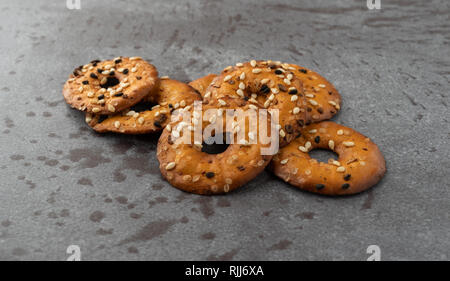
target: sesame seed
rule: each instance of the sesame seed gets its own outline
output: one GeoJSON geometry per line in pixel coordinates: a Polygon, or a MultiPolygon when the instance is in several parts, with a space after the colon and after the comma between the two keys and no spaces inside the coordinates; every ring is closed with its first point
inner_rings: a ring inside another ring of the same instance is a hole
{"type": "Polygon", "coordinates": [[[305,174],[308,175],[310,175],[312,173],[311,170],[307,169],[306,171],[305,169],[305,174]]]}
{"type": "Polygon", "coordinates": [[[303,146],[299,146],[298,149],[301,151],[306,153],[307,151],[308,153],[308,149],[303,146]]]}
{"type": "Polygon", "coordinates": [[[255,105],[251,104],[250,103],[249,108],[250,108],[254,110],[257,110],[258,109],[255,105]]]}
{"type": "Polygon", "coordinates": [[[271,92],[275,94],[278,94],[279,92],[280,91],[276,88],[271,88],[271,92]]]}
{"type": "Polygon", "coordinates": [[[153,110],[161,107],[159,106],[161,105],[156,105],[152,107],[151,110],[153,110]]]}
{"type": "Polygon", "coordinates": [[[268,99],[268,100],[273,101],[275,97],[275,95],[273,94],[271,94],[268,99]]]}
{"type": "Polygon", "coordinates": [[[327,87],[323,84],[319,84],[318,87],[323,88],[327,87]]]}
{"type": "Polygon", "coordinates": [[[309,141],[308,140],[305,144],[305,148],[308,149],[311,147],[311,142],[309,141]]]}
{"type": "Polygon", "coordinates": [[[184,101],[183,99],[180,103],[181,108],[182,107],[185,107],[186,105],[185,99],[184,101]]]}
{"type": "Polygon", "coordinates": [[[165,168],[167,170],[171,170],[175,168],[176,164],[175,162],[171,162],[167,164],[165,168]]]}
{"type": "Polygon", "coordinates": [[[236,63],[237,68],[238,67],[242,67],[243,65],[243,63],[236,63]]]}
{"type": "Polygon", "coordinates": [[[334,106],[338,105],[333,101],[328,101],[329,104],[334,106]]]}
{"type": "Polygon", "coordinates": [[[169,76],[164,76],[160,77],[160,79],[165,80],[169,79],[169,76]]]}
{"type": "Polygon", "coordinates": [[[283,81],[285,84],[290,85],[291,85],[291,81],[289,79],[285,78],[283,81]]]}
{"type": "Polygon", "coordinates": [[[227,66],[224,70],[224,71],[228,71],[228,70],[232,69],[232,66],[227,66]]]}
{"type": "Polygon", "coordinates": [[[310,98],[314,98],[316,96],[313,94],[305,94],[306,97],[310,98]]]}
{"type": "Polygon", "coordinates": [[[192,182],[196,182],[201,178],[199,177],[201,176],[197,175],[192,178],[192,182]]]}
{"type": "Polygon", "coordinates": [[[267,108],[270,106],[270,102],[272,102],[268,99],[267,99],[264,104],[264,107],[267,108]]]}
{"type": "Polygon", "coordinates": [[[78,90],[79,90],[80,93],[82,93],[84,89],[83,86],[80,86],[78,90]]]}
{"type": "Polygon", "coordinates": [[[328,145],[331,150],[334,150],[335,145],[333,140],[329,140],[328,145]]]}
{"type": "Polygon", "coordinates": [[[229,184],[225,184],[224,187],[224,192],[227,192],[225,193],[229,192],[229,184]]]}
{"type": "Polygon", "coordinates": [[[257,165],[260,166],[261,166],[266,162],[263,160],[259,160],[261,161],[258,161],[257,165]]]}
{"type": "Polygon", "coordinates": [[[244,90],[246,86],[245,87],[245,83],[241,82],[239,84],[239,89],[244,90]]]}
{"type": "Polygon", "coordinates": [[[183,180],[187,182],[190,181],[191,181],[192,177],[189,175],[184,175],[183,178],[183,180]]]}
{"type": "Polygon", "coordinates": [[[297,95],[293,95],[291,98],[292,103],[293,102],[298,100],[298,96],[297,95]]]}
{"type": "Polygon", "coordinates": [[[260,80],[261,84],[267,84],[270,80],[268,78],[264,78],[266,79],[262,79],[261,82],[260,80]]]}
{"type": "Polygon", "coordinates": [[[311,104],[315,106],[319,105],[318,104],[315,100],[310,99],[308,100],[310,103],[311,104]]]}
{"type": "Polygon", "coordinates": [[[337,131],[337,135],[343,135],[343,133],[344,133],[342,129],[341,129],[337,131]]]}
{"type": "Polygon", "coordinates": [[[340,165],[341,167],[341,163],[338,161],[334,160],[330,163],[332,164],[339,167],[340,165]]]}
{"type": "Polygon", "coordinates": [[[94,95],[94,93],[92,92],[88,92],[87,95],[87,97],[92,98],[94,95]]]}
{"type": "Polygon", "coordinates": [[[137,68],[135,67],[134,66],[131,70],[132,74],[133,73],[137,72],[137,68]]]}
{"type": "Polygon", "coordinates": [[[106,83],[107,83],[107,78],[105,77],[103,77],[100,82],[101,85],[102,83],[102,85],[106,83]]]}
{"type": "Polygon", "coordinates": [[[292,80],[293,79],[293,75],[290,73],[289,74],[288,73],[286,77],[288,80],[292,80]]]}
{"type": "Polygon", "coordinates": [[[317,132],[317,129],[311,129],[313,130],[309,130],[309,133],[313,134],[317,132]]]}
{"type": "Polygon", "coordinates": [[[176,138],[179,138],[180,136],[180,135],[179,131],[173,130],[172,131],[172,136],[176,138]]]}
{"type": "Polygon", "coordinates": [[[284,130],[281,129],[279,132],[279,133],[281,137],[285,137],[285,133],[284,130]]]}
{"type": "Polygon", "coordinates": [[[141,58],[142,57],[134,56],[136,57],[131,57],[129,58],[131,61],[140,60],[141,58]]]}
{"type": "Polygon", "coordinates": [[[345,172],[346,168],[345,170],[345,167],[341,166],[337,168],[336,171],[339,172],[345,172]]]}
{"type": "Polygon", "coordinates": [[[280,164],[284,165],[285,164],[290,160],[288,159],[287,158],[282,160],[281,159],[280,164]]]}
{"type": "Polygon", "coordinates": [[[119,128],[121,124],[120,123],[119,121],[115,121],[114,123],[114,127],[117,128],[119,128]]]}
{"type": "Polygon", "coordinates": [[[255,60],[251,60],[250,63],[251,66],[254,67],[258,64],[257,63],[255,60]]]}
{"type": "Polygon", "coordinates": [[[219,102],[221,106],[223,106],[227,105],[226,102],[221,99],[218,99],[218,103],[219,102]]]}
{"type": "Polygon", "coordinates": [[[299,107],[295,107],[293,110],[293,114],[298,114],[300,112],[300,108],[299,107]]]}
{"type": "Polygon", "coordinates": [[[256,74],[261,73],[262,70],[258,68],[256,68],[252,70],[252,73],[256,74]]]}
{"type": "Polygon", "coordinates": [[[356,144],[354,142],[350,141],[344,141],[343,144],[344,146],[348,147],[352,147],[356,144]]]}
{"type": "Polygon", "coordinates": [[[232,76],[230,75],[226,75],[228,76],[224,76],[226,77],[222,80],[225,82],[226,82],[232,78],[232,76]]]}
{"type": "Polygon", "coordinates": [[[115,112],[115,108],[112,104],[108,104],[108,106],[107,107],[110,112],[115,112]]]}
{"type": "Polygon", "coordinates": [[[204,95],[204,98],[209,98],[211,94],[211,92],[209,91],[205,93],[207,94],[204,95]]]}
{"type": "Polygon", "coordinates": [[[244,80],[246,76],[245,72],[243,72],[241,73],[239,78],[241,79],[239,80],[244,80]]]}
{"type": "Polygon", "coordinates": [[[97,108],[93,108],[92,111],[92,112],[97,113],[101,111],[101,109],[96,107],[97,108]]]}

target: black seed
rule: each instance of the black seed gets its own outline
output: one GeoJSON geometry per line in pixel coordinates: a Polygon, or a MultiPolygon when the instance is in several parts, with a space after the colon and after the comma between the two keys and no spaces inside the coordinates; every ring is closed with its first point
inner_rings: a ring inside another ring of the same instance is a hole
{"type": "Polygon", "coordinates": [[[100,123],[101,123],[107,119],[108,119],[108,115],[100,115],[100,116],[97,122],[100,123]]]}
{"type": "Polygon", "coordinates": [[[137,76],[136,78],[137,80],[141,80],[143,78],[141,76],[137,76]]]}
{"type": "Polygon", "coordinates": [[[347,189],[351,186],[347,183],[346,183],[342,185],[342,189],[347,189]]]}
{"type": "Polygon", "coordinates": [[[265,84],[261,86],[260,92],[266,94],[270,92],[270,88],[265,84]]]}
{"type": "Polygon", "coordinates": [[[94,64],[93,62],[93,67],[96,67],[97,65],[96,61],[94,64]]]}
{"type": "Polygon", "coordinates": [[[285,92],[287,91],[286,87],[283,85],[282,84],[278,84],[278,87],[280,91],[285,92]]]}
{"type": "Polygon", "coordinates": [[[128,69],[124,69],[123,74],[128,74],[129,70],[128,69]]]}
{"type": "Polygon", "coordinates": [[[98,68],[97,71],[98,73],[102,73],[104,71],[102,69],[98,68]]]}
{"type": "Polygon", "coordinates": [[[236,168],[240,171],[244,171],[245,169],[245,167],[243,166],[239,166],[236,168]]]}
{"type": "Polygon", "coordinates": [[[104,97],[104,94],[102,94],[98,96],[98,100],[104,99],[105,95],[104,97]]]}
{"type": "Polygon", "coordinates": [[[298,125],[302,127],[304,126],[304,120],[300,119],[298,120],[297,121],[298,125]]]}
{"type": "Polygon", "coordinates": [[[308,107],[307,106],[307,111],[310,112],[312,111],[312,108],[308,107]]]}
{"type": "Polygon", "coordinates": [[[122,62],[122,59],[116,59],[114,62],[117,64],[122,62]]]}
{"type": "Polygon", "coordinates": [[[363,148],[364,151],[368,151],[368,149],[367,148],[363,148]]]}
{"type": "Polygon", "coordinates": [[[248,101],[249,99],[249,97],[248,96],[244,96],[244,100],[248,101]]]}
{"type": "Polygon", "coordinates": [[[211,178],[215,176],[215,173],[213,172],[207,172],[206,175],[207,178],[211,178]]]}
{"type": "Polygon", "coordinates": [[[307,73],[307,70],[305,69],[299,69],[299,71],[305,74],[307,73]]]}
{"type": "Polygon", "coordinates": [[[91,73],[90,76],[90,77],[94,79],[98,79],[98,77],[95,73],[91,73]]]}
{"type": "Polygon", "coordinates": [[[100,62],[100,60],[96,59],[97,60],[92,60],[91,63],[96,64],[100,62]]]}
{"type": "Polygon", "coordinates": [[[294,95],[298,93],[297,89],[295,87],[293,90],[292,88],[289,92],[290,95],[294,95]]]}
{"type": "Polygon", "coordinates": [[[347,174],[344,176],[344,180],[346,181],[350,180],[351,176],[351,174],[347,174]]]}
{"type": "Polygon", "coordinates": [[[318,190],[320,190],[326,187],[325,186],[324,184],[316,184],[316,189],[318,190]]]}
{"type": "Polygon", "coordinates": [[[112,71],[108,74],[112,76],[116,74],[114,73],[116,72],[112,71]]]}
{"type": "Polygon", "coordinates": [[[330,91],[327,93],[330,95],[334,94],[330,91]]]}
{"type": "Polygon", "coordinates": [[[323,109],[324,108],[320,107],[316,109],[318,110],[317,111],[321,114],[323,113],[323,109]]]}
{"type": "Polygon", "coordinates": [[[285,125],[285,130],[288,134],[292,134],[293,133],[293,129],[291,125],[285,125]]]}
{"type": "Polygon", "coordinates": [[[275,69],[277,66],[274,64],[270,64],[269,67],[271,69],[275,69]]]}
{"type": "Polygon", "coordinates": [[[283,73],[280,69],[276,69],[278,70],[275,70],[275,74],[280,75],[283,73]]]}
{"type": "Polygon", "coordinates": [[[122,92],[114,94],[115,97],[118,97],[123,96],[123,93],[122,92]]]}
{"type": "Polygon", "coordinates": [[[162,127],[161,124],[157,121],[155,121],[154,124],[156,127],[161,128],[162,127]]]}
{"type": "Polygon", "coordinates": [[[169,104],[169,108],[173,108],[173,105],[171,104],[169,104]]]}
{"type": "Polygon", "coordinates": [[[83,83],[82,84],[86,85],[90,83],[86,80],[81,82],[83,83]]]}
{"type": "Polygon", "coordinates": [[[307,120],[305,124],[306,125],[310,125],[311,124],[311,120],[307,120]]]}
{"type": "Polygon", "coordinates": [[[316,136],[314,140],[316,143],[320,143],[320,136],[316,136]]]}

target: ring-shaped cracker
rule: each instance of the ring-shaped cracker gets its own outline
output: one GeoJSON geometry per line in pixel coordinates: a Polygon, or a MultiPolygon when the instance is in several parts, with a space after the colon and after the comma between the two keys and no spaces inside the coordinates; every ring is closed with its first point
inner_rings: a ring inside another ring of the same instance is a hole
{"type": "Polygon", "coordinates": [[[350,128],[328,121],[324,121],[306,126],[301,136],[280,150],[279,154],[274,157],[269,167],[278,177],[298,188],[312,192],[328,195],[341,195],[358,193],[369,188],[374,185],[384,176],[386,169],[384,158],[377,146],[370,139],[350,128]],[[332,150],[340,156],[337,160],[330,159],[328,163],[320,162],[310,157],[308,152],[316,148],[332,150]]]}
{"type": "Polygon", "coordinates": [[[156,87],[149,95],[136,105],[118,114],[109,116],[101,116],[97,114],[86,113],[86,121],[96,132],[112,132],[128,134],[143,134],[161,131],[170,121],[172,112],[177,109],[191,106],[194,101],[201,101],[201,96],[190,86],[182,82],[170,79],[161,79],[156,87]]]}
{"type": "MultiPolygon", "coordinates": [[[[182,141],[186,130],[191,131],[197,117],[204,129],[208,125],[218,121],[211,120],[202,122],[195,114],[191,124],[186,124],[181,121],[170,123],[162,133],[157,146],[157,155],[160,165],[160,170],[164,178],[175,187],[188,192],[205,195],[227,193],[238,188],[253,179],[267,166],[271,159],[272,155],[262,155],[261,149],[268,146],[258,142],[254,144],[239,144],[235,138],[235,143],[229,145],[224,152],[217,154],[210,154],[202,151],[202,143],[196,143],[192,136],[192,144],[187,144],[182,141]]],[[[253,110],[248,102],[239,99],[225,98],[228,106],[221,106],[216,103],[204,104],[202,109],[205,115],[208,109],[214,109],[217,114],[228,115],[226,109],[232,109],[253,110]]],[[[222,133],[226,135],[230,133],[234,136],[234,131],[224,128],[222,133]]],[[[248,126],[245,127],[246,142],[251,141],[247,135],[248,126]]],[[[270,119],[270,113],[267,118],[270,119]]]]}
{"type": "Polygon", "coordinates": [[[155,67],[139,57],[119,57],[112,60],[101,61],[95,60],[88,64],[76,68],[70,76],[63,88],[63,95],[67,103],[74,108],[91,113],[102,114],[110,114],[121,111],[137,103],[145,97],[155,86],[158,79],[158,73],[155,67]]]}
{"type": "Polygon", "coordinates": [[[270,110],[275,109],[279,112],[278,118],[281,147],[286,145],[300,134],[302,128],[306,121],[306,101],[303,92],[303,87],[301,81],[294,75],[292,71],[283,69],[280,64],[270,64],[269,61],[253,61],[238,64],[225,68],[221,75],[214,79],[204,96],[204,100],[214,99],[219,100],[225,97],[241,98],[247,100],[252,104],[256,104],[270,110]]]}

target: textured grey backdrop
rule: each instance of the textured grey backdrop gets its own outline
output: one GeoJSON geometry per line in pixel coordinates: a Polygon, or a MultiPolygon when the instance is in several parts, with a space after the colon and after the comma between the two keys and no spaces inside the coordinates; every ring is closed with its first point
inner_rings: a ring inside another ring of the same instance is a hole
{"type": "Polygon", "coordinates": [[[209,0],[193,1],[81,1],[81,10],[68,10],[64,0],[42,1],[22,1],[0,0],[1,63],[0,80],[0,259],[67,259],[66,248],[72,244],[80,245],[83,259],[216,260],[268,259],[273,260],[366,260],[366,247],[372,244],[380,245],[383,259],[449,259],[450,168],[449,145],[450,12],[449,1],[428,1],[382,0],[382,10],[367,10],[366,0],[314,1],[213,1],[209,0]],[[258,58],[289,61],[314,69],[332,81],[343,96],[342,112],[334,119],[369,136],[380,146],[389,167],[386,176],[374,189],[356,196],[341,198],[327,198],[303,192],[293,188],[265,172],[246,186],[228,196],[204,197],[184,193],[172,187],[161,178],[155,156],[156,136],[97,135],[84,124],[82,114],[66,106],[61,95],[62,85],[73,68],[96,58],[111,58],[119,55],[141,55],[157,66],[161,74],[185,81],[218,71],[235,62],[258,58]]]}

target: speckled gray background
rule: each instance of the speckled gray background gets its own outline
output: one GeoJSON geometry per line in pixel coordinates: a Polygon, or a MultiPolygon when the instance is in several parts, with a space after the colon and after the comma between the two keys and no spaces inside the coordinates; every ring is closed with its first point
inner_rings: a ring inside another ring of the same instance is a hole
{"type": "Polygon", "coordinates": [[[84,260],[121,259],[175,260],[366,260],[366,248],[373,243],[380,246],[383,260],[449,260],[450,166],[449,143],[450,1],[430,1],[382,0],[382,10],[367,10],[366,0],[314,1],[210,1],[109,1],[81,1],[81,10],[67,10],[64,0],[42,1],[0,0],[1,63],[0,80],[0,260],[67,259],[66,248],[72,244],[79,245],[84,260]],[[266,172],[238,191],[227,196],[205,197],[184,193],[172,187],[161,178],[155,154],[156,136],[97,135],[84,124],[82,114],[66,106],[61,95],[62,85],[73,68],[96,58],[111,58],[119,55],[141,55],[157,66],[161,74],[186,81],[220,70],[230,64],[254,58],[267,58],[292,62],[314,69],[332,81],[343,96],[342,112],[334,119],[369,136],[380,146],[389,167],[386,176],[375,188],[356,196],[341,198],[321,197],[294,189],[266,172]]]}

